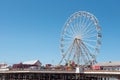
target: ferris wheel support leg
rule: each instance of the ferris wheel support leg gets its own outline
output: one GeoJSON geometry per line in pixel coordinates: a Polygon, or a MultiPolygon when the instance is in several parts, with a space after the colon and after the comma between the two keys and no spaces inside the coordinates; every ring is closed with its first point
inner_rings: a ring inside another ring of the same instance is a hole
{"type": "Polygon", "coordinates": [[[84,68],[80,67],[76,67],[75,73],[83,73],[84,72],[84,68]]]}

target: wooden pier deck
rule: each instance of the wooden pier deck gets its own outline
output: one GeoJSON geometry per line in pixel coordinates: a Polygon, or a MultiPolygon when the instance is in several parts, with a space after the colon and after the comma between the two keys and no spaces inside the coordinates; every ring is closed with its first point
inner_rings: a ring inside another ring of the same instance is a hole
{"type": "Polygon", "coordinates": [[[109,80],[109,78],[115,78],[119,80],[120,72],[114,72],[112,70],[110,74],[110,72],[100,71],[86,71],[82,73],[75,73],[75,71],[29,71],[31,70],[27,71],[29,70],[24,71],[21,70],[17,71],[0,71],[0,80],[109,80]]]}

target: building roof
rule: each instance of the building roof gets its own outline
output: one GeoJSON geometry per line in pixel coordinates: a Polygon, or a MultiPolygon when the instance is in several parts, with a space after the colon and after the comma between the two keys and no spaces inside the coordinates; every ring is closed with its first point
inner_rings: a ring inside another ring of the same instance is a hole
{"type": "Polygon", "coordinates": [[[22,63],[24,64],[28,64],[32,65],[40,61],[38,60],[32,60],[30,61],[26,61],[22,63]]]}
{"type": "Polygon", "coordinates": [[[101,62],[94,65],[105,66],[120,66],[120,62],[114,62],[108,61],[110,62],[101,62]]]}

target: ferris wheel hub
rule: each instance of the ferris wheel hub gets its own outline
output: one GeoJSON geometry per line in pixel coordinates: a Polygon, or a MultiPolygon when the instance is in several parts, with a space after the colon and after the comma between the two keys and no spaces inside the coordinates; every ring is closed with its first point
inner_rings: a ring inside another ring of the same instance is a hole
{"type": "Polygon", "coordinates": [[[74,39],[80,40],[81,38],[82,37],[78,35],[74,37],[76,38],[74,39]]]}

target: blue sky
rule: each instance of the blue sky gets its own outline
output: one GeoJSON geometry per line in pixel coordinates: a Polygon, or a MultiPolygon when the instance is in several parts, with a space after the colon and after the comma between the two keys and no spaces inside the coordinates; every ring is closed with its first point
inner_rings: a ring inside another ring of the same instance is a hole
{"type": "Polygon", "coordinates": [[[60,39],[61,33],[63,26],[67,19],[70,15],[77,11],[85,11],[89,12],[93,14],[98,18],[100,26],[102,27],[102,45],[100,50],[100,54],[97,57],[98,62],[109,61],[120,61],[120,11],[119,4],[120,6],[120,1],[118,0],[1,0],[0,3],[0,62],[10,63],[8,64],[18,63],[22,61],[25,61],[39,59],[43,64],[50,63],[56,64],[60,61],[61,57],[59,46],[60,44],[60,39]]]}

